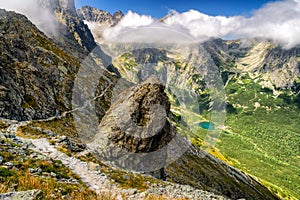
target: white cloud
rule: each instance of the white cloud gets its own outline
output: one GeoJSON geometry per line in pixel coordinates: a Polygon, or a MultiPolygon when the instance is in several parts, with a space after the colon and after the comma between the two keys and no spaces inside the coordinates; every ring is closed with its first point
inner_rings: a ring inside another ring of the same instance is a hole
{"type": "Polygon", "coordinates": [[[133,40],[137,40],[140,35],[141,37],[146,34],[139,35],[137,34],[136,33],[134,37],[130,39],[124,38],[125,32],[129,34],[133,31],[140,32],[141,28],[147,26],[152,26],[155,21],[151,16],[141,15],[134,13],[131,11],[129,11],[118,24],[117,26],[110,28],[105,29],[103,33],[104,38],[107,40],[112,41],[117,40],[121,40],[124,42],[128,40],[130,41],[133,40]],[[122,35],[123,37],[121,37],[120,33],[124,33],[122,35]]]}
{"type": "Polygon", "coordinates": [[[164,23],[159,22],[151,17],[143,15],[139,15],[130,11],[125,16],[119,23],[117,26],[105,30],[103,35],[106,40],[129,41],[135,42],[138,41],[143,41],[154,42],[161,41],[166,42],[179,41],[185,37],[178,38],[179,33],[183,34],[199,42],[204,41],[212,37],[218,37],[225,38],[229,37],[240,38],[257,38],[270,39],[281,44],[286,48],[290,48],[300,44],[300,0],[287,0],[283,1],[279,1],[267,4],[260,9],[254,12],[251,17],[237,16],[226,17],[224,16],[210,16],[195,10],[191,10],[183,13],[179,13],[175,11],[171,11],[169,17],[164,20],[164,23]],[[125,36],[125,32],[131,36],[125,36]]]}
{"type": "Polygon", "coordinates": [[[153,23],[154,21],[154,19],[152,17],[144,15],[139,15],[136,13],[131,12],[133,11],[129,11],[123,19],[119,22],[119,26],[128,27],[136,27],[149,25],[153,23]]]}
{"type": "Polygon", "coordinates": [[[23,14],[28,17],[31,22],[35,24],[39,29],[46,33],[51,34],[56,34],[57,22],[55,15],[49,8],[51,7],[49,7],[52,2],[52,0],[25,0],[27,1],[21,0],[1,0],[0,3],[0,8],[19,13],[23,14]],[[41,2],[45,3],[43,5],[37,2],[41,2]]]}
{"type": "Polygon", "coordinates": [[[267,4],[267,5],[260,9],[255,12],[252,17],[243,20],[242,24],[237,31],[237,36],[252,37],[258,37],[267,39],[271,39],[280,43],[287,48],[295,47],[293,46],[300,44],[300,0],[286,0],[267,4]]]}
{"type": "Polygon", "coordinates": [[[187,29],[191,35],[195,37],[197,40],[201,40],[206,39],[212,37],[222,37],[230,33],[233,29],[237,28],[238,22],[241,17],[234,17],[214,16],[210,16],[199,12],[195,10],[190,10],[190,11],[182,13],[173,12],[171,17],[167,18],[165,21],[165,23],[171,26],[177,25],[187,29]]]}

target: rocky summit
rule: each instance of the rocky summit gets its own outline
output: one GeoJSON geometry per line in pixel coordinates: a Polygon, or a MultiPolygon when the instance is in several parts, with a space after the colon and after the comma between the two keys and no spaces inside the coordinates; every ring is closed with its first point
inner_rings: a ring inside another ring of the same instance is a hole
{"type": "Polygon", "coordinates": [[[78,9],[77,10],[78,15],[84,22],[84,23],[88,25],[97,43],[102,43],[103,40],[102,33],[105,28],[111,27],[116,25],[124,16],[124,14],[120,11],[116,11],[114,14],[88,6],[83,6],[82,8],[78,9]]]}
{"type": "Polygon", "coordinates": [[[114,58],[105,54],[95,41],[102,34],[89,30],[90,23],[96,23],[102,28],[106,26],[115,26],[123,17],[122,11],[113,14],[87,6],[77,10],[73,0],[36,0],[40,6],[45,7],[55,16],[58,24],[56,34],[42,32],[24,15],[0,9],[0,199],[186,199],[244,199],[273,200],[285,197],[291,199],[299,193],[285,194],[281,188],[297,191],[297,179],[286,170],[283,178],[276,166],[282,166],[297,174],[299,169],[289,162],[297,163],[298,148],[289,149],[293,140],[297,142],[292,128],[286,128],[287,133],[267,134],[278,129],[272,122],[281,123],[269,117],[273,112],[284,120],[287,113],[295,117],[299,115],[299,47],[287,50],[270,42],[261,40],[231,41],[212,39],[199,45],[197,58],[206,58],[211,62],[201,62],[197,68],[174,52],[156,48],[141,48],[126,52],[114,58]],[[222,99],[213,99],[205,76],[213,70],[217,71],[225,85],[223,89],[228,95],[222,99]],[[217,124],[211,134],[199,126],[199,122],[207,122],[215,110],[220,107],[225,109],[218,113],[221,117],[227,111],[228,117],[225,125],[217,124]],[[209,140],[218,144],[204,149],[209,140]],[[279,179],[271,179],[269,172],[278,175],[279,179]],[[265,129],[260,120],[267,121],[269,126],[265,129]],[[273,156],[282,151],[286,158],[273,156]],[[262,129],[253,128],[250,119],[262,129]],[[268,172],[260,173],[264,167],[270,167],[268,172]],[[192,93],[194,99],[183,98],[192,93]],[[265,180],[275,181],[273,184],[265,180]],[[279,186],[281,179],[284,183],[279,186]]]}
{"type": "Polygon", "coordinates": [[[100,24],[106,24],[110,26],[117,24],[123,17],[125,15],[120,11],[115,12],[113,15],[108,12],[101,10],[88,6],[83,6],[83,7],[77,10],[78,16],[83,20],[90,22],[96,22],[100,24]]]}

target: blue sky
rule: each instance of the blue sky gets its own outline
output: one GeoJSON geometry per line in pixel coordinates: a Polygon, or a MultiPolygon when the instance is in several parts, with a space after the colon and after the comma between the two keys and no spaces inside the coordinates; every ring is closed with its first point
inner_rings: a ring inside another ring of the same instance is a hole
{"type": "Polygon", "coordinates": [[[115,11],[120,10],[125,13],[129,10],[142,14],[150,15],[156,18],[160,18],[166,15],[171,8],[177,11],[182,12],[192,9],[198,10],[206,14],[211,15],[222,15],[226,16],[239,15],[249,16],[255,10],[261,8],[265,4],[273,1],[267,0],[252,0],[248,1],[236,0],[75,0],[77,9],[78,8],[85,5],[89,5],[94,7],[114,13],[115,11]]]}

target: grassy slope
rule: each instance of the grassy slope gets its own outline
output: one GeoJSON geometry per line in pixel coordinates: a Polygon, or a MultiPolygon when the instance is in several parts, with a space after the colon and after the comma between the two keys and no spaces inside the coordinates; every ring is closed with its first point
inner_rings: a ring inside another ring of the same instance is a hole
{"type": "Polygon", "coordinates": [[[300,199],[300,183],[299,179],[300,171],[300,146],[299,148],[300,140],[300,112],[296,105],[286,103],[283,98],[274,98],[272,93],[264,91],[255,81],[247,78],[233,81],[226,88],[228,97],[228,101],[238,107],[235,112],[227,114],[227,120],[226,125],[229,129],[227,134],[223,134],[217,146],[227,159],[234,163],[234,165],[242,170],[259,178],[266,185],[284,198],[288,199],[290,195],[300,199]],[[260,106],[255,108],[255,103],[260,106]]]}

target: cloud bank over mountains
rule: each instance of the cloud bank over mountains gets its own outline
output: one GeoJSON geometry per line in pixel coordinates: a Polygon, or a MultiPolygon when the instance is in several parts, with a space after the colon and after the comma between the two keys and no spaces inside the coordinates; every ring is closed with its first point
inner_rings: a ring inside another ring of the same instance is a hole
{"type": "Polygon", "coordinates": [[[195,10],[191,10],[183,13],[179,13],[175,11],[170,11],[169,16],[164,19],[163,23],[150,17],[152,16],[139,15],[130,11],[124,17],[117,26],[105,30],[103,35],[106,40],[119,40],[129,42],[147,41],[150,42],[172,42],[177,39],[172,36],[172,31],[181,33],[186,35],[197,42],[202,42],[212,37],[229,38],[255,38],[270,39],[286,48],[290,48],[300,44],[300,0],[287,0],[269,3],[254,12],[251,17],[239,16],[233,16],[229,17],[221,16],[210,16],[195,10]],[[128,37],[118,37],[126,35],[123,33],[133,33],[128,37]],[[172,30],[164,33],[164,29],[172,30]],[[154,31],[150,31],[153,27],[154,31]]]}
{"type": "MultiPolygon", "coordinates": [[[[104,30],[103,35],[104,39],[108,41],[139,42],[143,41],[150,42],[182,42],[193,41],[202,42],[207,40],[212,37],[217,38],[233,39],[248,38],[256,38],[269,39],[280,44],[286,48],[290,48],[300,44],[300,0],[283,0],[269,3],[254,12],[251,17],[239,16],[233,16],[229,17],[221,16],[210,16],[195,10],[190,10],[183,13],[179,13],[175,11],[170,11],[169,15],[161,21],[155,19],[150,16],[142,15],[129,11],[121,21],[115,26],[104,30]]],[[[0,0],[0,8],[11,10],[24,14],[39,28],[46,33],[55,34],[58,23],[51,7],[52,0],[0,0]],[[43,4],[36,3],[43,2],[43,4]]],[[[68,2],[71,0],[59,0],[59,2],[68,2]]]]}

